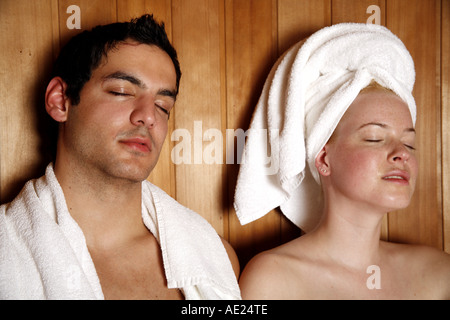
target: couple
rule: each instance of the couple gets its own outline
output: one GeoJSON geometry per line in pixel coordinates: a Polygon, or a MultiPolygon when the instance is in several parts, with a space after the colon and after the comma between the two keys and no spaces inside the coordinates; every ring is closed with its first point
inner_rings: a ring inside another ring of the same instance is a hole
{"type": "MultiPolygon", "coordinates": [[[[59,124],[56,156],[43,177],[28,182],[15,200],[0,207],[0,299],[229,299],[424,298],[450,298],[450,258],[436,249],[379,242],[381,219],[386,212],[407,206],[413,193],[417,170],[414,142],[415,105],[411,93],[414,80],[414,65],[397,39],[382,27],[359,25],[339,25],[324,29],[290,49],[274,68],[269,77],[252,121],[253,129],[265,123],[277,127],[277,121],[284,124],[280,140],[280,179],[265,175],[258,164],[242,164],[236,191],[236,210],[243,223],[252,221],[278,205],[291,220],[309,232],[298,239],[255,257],[244,269],[238,286],[239,264],[233,248],[199,215],[182,206],[146,179],[156,164],[168,129],[168,119],[177,97],[181,74],[176,52],[168,40],[163,26],[147,14],[130,22],[100,26],[76,36],[61,50],[45,95],[46,112],[59,124]],[[384,65],[375,52],[372,56],[365,51],[346,62],[342,53],[356,43],[362,47],[374,34],[392,41],[378,54],[397,59],[384,65]],[[378,265],[382,274],[381,290],[369,291],[366,286],[368,265],[378,265]],[[301,142],[283,149],[290,139],[301,142]]],[[[259,152],[259,140],[249,135],[245,153],[259,152]]]]}

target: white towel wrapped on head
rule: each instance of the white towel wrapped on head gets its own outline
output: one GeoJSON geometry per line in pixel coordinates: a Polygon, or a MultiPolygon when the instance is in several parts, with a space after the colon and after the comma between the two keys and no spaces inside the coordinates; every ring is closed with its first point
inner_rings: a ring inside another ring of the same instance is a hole
{"type": "Polygon", "coordinates": [[[244,151],[237,182],[234,204],[240,222],[244,224],[254,221],[279,206],[284,214],[296,225],[307,232],[313,229],[320,220],[322,209],[321,191],[319,175],[315,167],[315,158],[331,136],[342,117],[359,92],[373,81],[393,91],[408,104],[414,124],[416,116],[416,107],[412,92],[415,79],[414,63],[408,51],[400,39],[383,26],[367,24],[345,23],[321,29],[304,41],[299,42],[287,51],[276,63],[269,74],[253,116],[244,151]]]}

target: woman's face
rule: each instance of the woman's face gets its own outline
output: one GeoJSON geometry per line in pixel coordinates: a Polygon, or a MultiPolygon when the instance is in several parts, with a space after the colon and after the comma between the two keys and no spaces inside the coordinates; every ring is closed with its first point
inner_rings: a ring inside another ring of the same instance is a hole
{"type": "Polygon", "coordinates": [[[418,165],[415,153],[415,132],[409,110],[405,102],[391,92],[380,90],[372,90],[360,94],[351,105],[339,123],[332,138],[325,147],[325,158],[327,162],[327,183],[335,194],[360,203],[388,211],[399,209],[408,206],[414,191],[418,169],[418,165]]]}

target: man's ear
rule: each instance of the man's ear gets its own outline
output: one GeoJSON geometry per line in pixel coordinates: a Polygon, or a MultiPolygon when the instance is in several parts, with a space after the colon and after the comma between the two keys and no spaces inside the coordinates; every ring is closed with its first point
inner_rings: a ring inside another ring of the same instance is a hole
{"type": "Polygon", "coordinates": [[[327,146],[324,146],[321,151],[320,151],[316,157],[315,162],[315,166],[321,176],[326,176],[330,175],[331,170],[330,165],[328,159],[328,155],[327,150],[328,150],[327,146]]]}
{"type": "Polygon", "coordinates": [[[63,79],[59,77],[54,77],[48,84],[45,96],[45,104],[47,113],[57,122],[66,122],[67,118],[69,104],[69,100],[65,94],[67,87],[67,85],[63,79]]]}

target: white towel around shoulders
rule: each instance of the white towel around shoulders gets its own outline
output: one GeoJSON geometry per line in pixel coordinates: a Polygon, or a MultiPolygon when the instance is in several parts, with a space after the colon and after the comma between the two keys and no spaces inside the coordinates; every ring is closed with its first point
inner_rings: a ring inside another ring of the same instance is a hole
{"type": "MultiPolygon", "coordinates": [[[[104,299],[102,289],[82,231],[68,212],[63,193],[50,164],[43,177],[27,182],[19,196],[11,202],[0,207],[0,299],[104,299]]],[[[240,293],[232,267],[220,238],[210,224],[199,215],[184,207],[148,181],[144,181],[142,186],[143,190],[143,206],[142,215],[144,223],[160,243],[169,288],[179,288],[184,294],[186,299],[240,299],[240,293]]]]}
{"type": "Polygon", "coordinates": [[[319,175],[314,164],[315,158],[328,140],[345,112],[360,91],[374,80],[382,86],[392,90],[408,104],[414,124],[416,116],[416,107],[412,92],[415,79],[414,63],[408,51],[400,39],[385,27],[371,24],[343,23],[321,29],[305,40],[298,43],[288,50],[274,65],[266,81],[261,95],[253,115],[240,167],[235,193],[234,207],[241,224],[249,223],[263,216],[275,207],[280,207],[284,215],[304,231],[309,232],[319,223],[322,211],[322,199],[319,175]]]}

